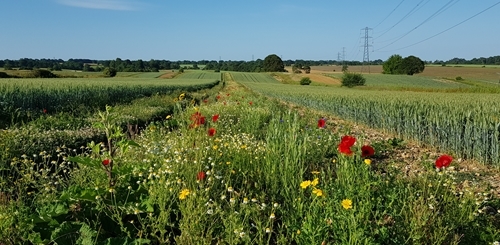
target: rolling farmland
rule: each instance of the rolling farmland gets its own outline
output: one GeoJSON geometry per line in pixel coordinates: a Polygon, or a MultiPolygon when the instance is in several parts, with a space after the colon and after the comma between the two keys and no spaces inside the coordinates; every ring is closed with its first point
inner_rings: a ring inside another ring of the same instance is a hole
{"type": "Polygon", "coordinates": [[[496,217],[499,212],[497,178],[500,102],[494,89],[489,88],[486,93],[476,93],[471,84],[449,83],[422,77],[386,76],[368,75],[372,84],[362,88],[345,88],[335,84],[308,86],[281,83],[268,73],[216,72],[198,72],[181,73],[173,79],[162,79],[144,75],[106,79],[31,79],[1,80],[0,90],[10,101],[18,93],[31,101],[30,94],[38,98],[37,106],[53,103],[55,111],[41,111],[30,121],[14,124],[0,133],[0,243],[13,244],[332,244],[450,244],[491,244],[500,239],[496,217]],[[115,104],[83,113],[85,107],[80,104],[69,113],[57,111],[72,95],[81,101],[108,98],[115,104]],[[435,150],[419,157],[410,164],[395,157],[407,149],[406,139],[419,140],[435,150]],[[334,117],[360,122],[370,127],[392,132],[401,138],[387,139],[365,135],[366,126],[352,130],[337,121],[329,121],[334,117]],[[462,165],[458,157],[480,160],[483,165],[462,165]]]}

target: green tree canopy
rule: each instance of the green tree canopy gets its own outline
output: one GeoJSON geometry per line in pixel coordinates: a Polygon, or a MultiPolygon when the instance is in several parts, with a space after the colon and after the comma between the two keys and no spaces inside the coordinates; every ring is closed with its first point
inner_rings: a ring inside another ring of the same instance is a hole
{"type": "Polygon", "coordinates": [[[117,75],[117,70],[115,68],[111,67],[108,67],[104,68],[103,72],[104,76],[109,77],[113,77],[117,75]]]}
{"type": "Polygon", "coordinates": [[[401,66],[405,74],[410,75],[423,72],[423,71],[425,68],[425,63],[419,58],[415,56],[409,56],[405,58],[404,58],[401,63],[401,66]]]}
{"type": "Polygon", "coordinates": [[[383,73],[386,74],[402,74],[403,72],[401,69],[401,64],[403,59],[401,55],[395,54],[391,56],[390,56],[388,60],[383,63],[383,73]]]}
{"type": "Polygon", "coordinates": [[[409,56],[405,58],[397,54],[390,56],[388,60],[383,64],[383,74],[403,74],[412,75],[417,73],[421,73],[425,68],[425,63],[419,58],[415,56],[409,56]]]}
{"type": "Polygon", "coordinates": [[[272,55],[269,55],[264,59],[263,66],[264,71],[269,72],[283,72],[285,71],[284,66],[284,64],[281,58],[275,54],[270,54],[272,55]]]}

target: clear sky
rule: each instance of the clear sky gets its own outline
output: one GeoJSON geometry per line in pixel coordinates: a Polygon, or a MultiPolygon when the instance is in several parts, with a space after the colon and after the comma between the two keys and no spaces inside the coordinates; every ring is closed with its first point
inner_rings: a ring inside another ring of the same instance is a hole
{"type": "Polygon", "coordinates": [[[41,58],[82,58],[102,60],[119,58],[134,60],[164,59],[169,60],[242,60],[263,59],[270,54],[278,54],[282,59],[327,60],[336,60],[344,54],[346,60],[364,60],[365,27],[371,28],[368,33],[369,60],[379,59],[386,60],[391,54],[399,54],[403,56],[414,55],[428,61],[451,59],[455,57],[468,59],[500,55],[500,0],[315,0],[311,1],[297,0],[136,0],[1,0],[0,13],[2,26],[0,37],[0,59],[41,58]]]}

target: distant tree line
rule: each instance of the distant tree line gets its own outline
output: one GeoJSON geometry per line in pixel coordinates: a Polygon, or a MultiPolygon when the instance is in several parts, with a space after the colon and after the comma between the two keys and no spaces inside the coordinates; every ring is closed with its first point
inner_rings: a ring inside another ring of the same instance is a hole
{"type": "Polygon", "coordinates": [[[486,58],[485,57],[475,58],[468,60],[461,58],[454,58],[447,61],[437,60],[431,63],[436,64],[465,64],[486,65],[500,65],[500,55],[496,55],[498,56],[493,56],[486,58]]]}
{"type": "MultiPolygon", "coordinates": [[[[212,70],[216,70],[250,72],[265,72],[264,59],[258,59],[253,61],[209,60],[194,61],[188,60],[173,61],[165,60],[156,60],[144,61],[139,59],[134,61],[127,59],[117,58],[113,60],[70,59],[66,61],[61,59],[39,59],[23,58],[18,60],[0,60],[0,66],[7,70],[14,69],[24,70],[47,69],[55,71],[64,69],[71,70],[76,70],[94,72],[102,72],[107,67],[112,68],[118,72],[156,72],[160,70],[197,69],[212,70]]],[[[295,65],[298,67],[304,67],[328,65],[340,65],[344,64],[351,65],[361,65],[363,62],[355,61],[316,60],[304,60],[299,59],[295,60],[283,60],[283,66],[290,66],[295,65]]],[[[372,64],[383,64],[382,59],[369,62],[372,64]]]]}
{"type": "MultiPolygon", "coordinates": [[[[160,70],[195,69],[201,69],[202,65],[205,70],[217,70],[249,72],[265,72],[264,59],[259,59],[251,61],[209,60],[194,61],[186,60],[173,61],[165,60],[156,60],[152,59],[148,61],[138,60],[133,60],[117,58],[113,60],[70,59],[65,61],[61,59],[40,59],[22,58],[18,60],[0,60],[0,66],[7,70],[11,69],[30,70],[38,69],[42,68],[56,71],[61,69],[88,71],[102,72],[107,67],[113,68],[118,72],[156,72],[160,70]]],[[[334,65],[347,65],[351,66],[362,65],[363,63],[359,61],[321,60],[305,60],[298,59],[294,60],[282,60],[285,66],[294,66],[302,69],[313,66],[334,65]]],[[[456,58],[446,61],[437,60],[435,61],[427,61],[424,63],[445,64],[468,64],[491,65],[500,65],[500,56],[494,56],[487,58],[482,57],[469,60],[456,58]]],[[[380,59],[370,61],[370,65],[381,65],[385,62],[380,59]]]]}

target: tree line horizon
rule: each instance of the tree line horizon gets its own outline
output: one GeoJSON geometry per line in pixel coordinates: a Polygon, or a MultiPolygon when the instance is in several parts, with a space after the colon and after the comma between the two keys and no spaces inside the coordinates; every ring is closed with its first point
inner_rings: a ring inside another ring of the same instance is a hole
{"type": "MultiPolygon", "coordinates": [[[[60,59],[42,59],[22,58],[18,60],[12,60],[8,59],[0,60],[0,66],[7,70],[13,69],[28,70],[43,68],[57,71],[63,69],[72,70],[101,72],[106,67],[111,67],[120,72],[157,72],[161,70],[193,69],[216,70],[251,72],[264,72],[263,66],[264,60],[258,59],[253,61],[209,60],[202,60],[198,61],[188,60],[180,60],[176,61],[151,59],[150,61],[122,59],[118,57],[114,60],[71,59],[66,60],[60,59]]],[[[441,65],[452,64],[500,65],[500,55],[486,58],[482,57],[469,60],[461,58],[454,58],[447,61],[440,60],[430,61],[424,61],[425,64],[437,64],[441,65]]],[[[347,65],[352,66],[359,65],[363,65],[363,62],[357,61],[321,60],[303,60],[299,59],[293,60],[283,60],[284,66],[300,65],[305,66],[340,65],[347,65]]],[[[383,65],[385,61],[379,59],[370,61],[370,65],[383,65]]]]}

